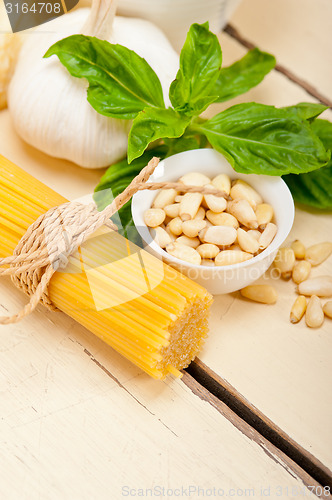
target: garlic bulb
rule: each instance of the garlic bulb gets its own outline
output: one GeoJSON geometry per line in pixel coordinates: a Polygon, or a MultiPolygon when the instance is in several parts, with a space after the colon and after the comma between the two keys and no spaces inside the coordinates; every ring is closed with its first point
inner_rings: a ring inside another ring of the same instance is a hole
{"type": "Polygon", "coordinates": [[[157,74],[162,84],[166,105],[170,104],[167,98],[170,83],[175,77],[179,63],[178,56],[162,32],[150,22],[138,19],[115,17],[115,2],[111,0],[93,0],[92,9],[79,9],[53,21],[47,25],[52,31],[45,30],[45,25],[39,26],[24,44],[9,89],[9,107],[16,131],[27,143],[52,156],[72,161],[85,168],[97,168],[104,167],[124,157],[127,150],[127,140],[131,122],[106,117],[99,114],[88,103],[86,93],[88,84],[85,80],[72,77],[56,58],[43,59],[43,56],[51,45],[65,37],[79,33],[93,36],[126,46],[144,57],[157,74]]]}

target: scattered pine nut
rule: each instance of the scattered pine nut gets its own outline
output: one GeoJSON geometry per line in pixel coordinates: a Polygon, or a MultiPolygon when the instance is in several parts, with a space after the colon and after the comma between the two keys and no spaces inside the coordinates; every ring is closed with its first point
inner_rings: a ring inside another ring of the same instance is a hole
{"type": "Polygon", "coordinates": [[[197,251],[193,248],[175,242],[167,245],[166,250],[172,256],[189,263],[196,265],[201,265],[201,257],[197,251]]]}
{"type": "Polygon", "coordinates": [[[266,304],[272,304],[276,303],[278,297],[275,288],[270,285],[250,285],[240,290],[241,295],[244,297],[254,301],[266,304]]]}
{"type": "Polygon", "coordinates": [[[324,314],[321,302],[317,295],[312,295],[308,302],[306,312],[305,318],[307,326],[311,328],[318,328],[323,324],[324,320],[324,314]]]}
{"type": "Polygon", "coordinates": [[[202,220],[192,219],[193,220],[184,221],[182,224],[182,230],[184,234],[185,235],[192,238],[197,236],[200,231],[206,227],[206,221],[202,220]]]}
{"type": "Polygon", "coordinates": [[[205,243],[212,243],[219,246],[226,246],[230,245],[235,242],[236,238],[237,238],[237,234],[236,230],[232,227],[226,226],[213,226],[202,230],[199,234],[199,238],[205,243]]]}
{"type": "Polygon", "coordinates": [[[205,218],[206,212],[205,214],[205,209],[201,206],[198,210],[197,214],[196,214],[194,219],[199,220],[204,220],[205,218]]]}
{"type": "Polygon", "coordinates": [[[308,261],[304,260],[301,260],[294,265],[292,272],[292,278],[294,282],[294,283],[298,284],[308,279],[309,276],[311,271],[311,265],[308,261]]]}
{"type": "Polygon", "coordinates": [[[297,240],[296,240],[292,242],[291,247],[293,249],[296,259],[300,260],[305,258],[305,254],[306,250],[305,247],[301,241],[297,240]]]}
{"type": "Polygon", "coordinates": [[[302,282],[298,285],[298,290],[300,294],[308,296],[316,295],[322,297],[327,297],[332,296],[332,276],[319,276],[314,278],[309,279],[302,282]]]}
{"type": "Polygon", "coordinates": [[[305,259],[309,262],[310,262],[312,266],[316,266],[322,263],[323,262],[331,255],[332,251],[332,243],[330,242],[324,242],[322,243],[316,244],[306,249],[305,255],[305,259]]]}
{"type": "Polygon", "coordinates": [[[253,255],[249,253],[238,250],[222,250],[215,258],[215,264],[218,266],[224,266],[236,264],[252,259],[253,255]]]}
{"type": "Polygon", "coordinates": [[[197,172],[191,172],[182,176],[179,180],[179,182],[181,182],[186,185],[191,186],[203,186],[211,183],[211,179],[204,174],[197,172]]]}
{"type": "Polygon", "coordinates": [[[236,230],[239,226],[239,223],[237,219],[232,215],[226,212],[216,213],[210,210],[209,209],[206,213],[207,220],[208,219],[213,225],[222,226],[227,226],[234,227],[236,230]]]}
{"type": "Polygon", "coordinates": [[[166,230],[159,226],[153,229],[152,234],[154,240],[161,248],[165,248],[166,246],[172,242],[172,240],[170,236],[166,231],[166,230]]]}
{"type": "Polygon", "coordinates": [[[150,227],[154,228],[160,225],[164,222],[166,216],[165,211],[159,208],[152,208],[147,210],[146,210],[144,214],[144,221],[147,226],[150,227]]]}
{"type": "MultiPolygon", "coordinates": [[[[226,208],[227,204],[225,198],[216,196],[211,194],[209,195],[204,195],[204,199],[208,208],[214,212],[219,213],[223,212],[226,208]]],[[[213,189],[216,187],[211,184],[209,184],[204,187],[209,187],[213,189]]]]}
{"type": "Polygon", "coordinates": [[[152,207],[155,208],[159,208],[164,209],[164,207],[168,205],[173,204],[178,193],[175,189],[162,189],[164,190],[160,190],[154,200],[152,207]]]}
{"type": "Polygon", "coordinates": [[[327,302],[326,302],[323,307],[323,311],[326,316],[332,319],[332,300],[331,300],[327,302]]]}
{"type": "Polygon", "coordinates": [[[228,195],[230,194],[231,186],[231,181],[228,175],[224,174],[219,174],[212,180],[212,184],[215,188],[220,190],[224,192],[228,195]]]}
{"type": "Polygon", "coordinates": [[[179,236],[176,240],[177,243],[184,245],[186,245],[195,249],[202,243],[200,241],[198,237],[193,238],[187,237],[189,236],[181,235],[183,236],[179,236]]]}
{"type": "Polygon", "coordinates": [[[258,223],[258,227],[261,229],[265,229],[266,225],[272,221],[274,214],[273,207],[269,204],[265,203],[261,203],[257,205],[255,212],[257,219],[258,223]]]}
{"type": "Polygon", "coordinates": [[[189,219],[194,219],[199,209],[203,199],[203,195],[199,193],[186,193],[181,200],[180,205],[180,209],[179,214],[182,221],[191,220],[189,219]]]}
{"type": "Polygon", "coordinates": [[[237,238],[239,245],[243,251],[248,252],[253,254],[257,252],[259,248],[259,244],[256,238],[245,231],[243,229],[239,228],[238,230],[237,228],[237,238]]]}
{"type": "Polygon", "coordinates": [[[172,219],[168,225],[167,228],[168,226],[170,230],[174,235],[179,236],[181,233],[182,235],[182,219],[181,221],[180,217],[177,217],[173,219],[172,219]]]}
{"type": "Polygon", "coordinates": [[[202,244],[199,246],[197,248],[198,253],[201,255],[202,259],[212,259],[216,257],[219,254],[220,250],[218,246],[214,244],[208,243],[204,243],[206,244],[202,244]]]}
{"type": "Polygon", "coordinates": [[[259,193],[246,182],[240,179],[236,180],[231,189],[230,194],[233,200],[245,200],[249,203],[252,208],[256,208],[257,205],[262,203],[263,200],[259,193]]]}
{"type": "Polygon", "coordinates": [[[172,203],[174,204],[170,204],[164,207],[164,210],[167,216],[173,218],[178,217],[179,215],[180,207],[180,203],[172,203]]]}
{"type": "Polygon", "coordinates": [[[260,238],[262,233],[258,230],[248,230],[247,233],[251,235],[252,235],[258,242],[260,238]]]}
{"type": "Polygon", "coordinates": [[[230,201],[227,205],[227,211],[232,215],[237,218],[239,222],[250,229],[257,229],[258,225],[257,218],[255,213],[253,209],[250,205],[248,201],[244,199],[237,199],[239,200],[230,201]]]}
{"type": "Polygon", "coordinates": [[[307,306],[307,304],[305,296],[301,295],[296,298],[296,299],[292,307],[290,314],[290,322],[294,324],[299,322],[301,320],[305,313],[307,306]]]}
{"type": "Polygon", "coordinates": [[[273,240],[277,232],[277,226],[273,223],[268,223],[260,237],[258,241],[259,241],[259,248],[262,250],[268,247],[273,240]]]}
{"type": "Polygon", "coordinates": [[[275,268],[279,271],[282,278],[284,279],[288,279],[291,277],[293,268],[295,263],[295,257],[293,249],[287,247],[283,247],[278,250],[274,263],[275,268]]]}

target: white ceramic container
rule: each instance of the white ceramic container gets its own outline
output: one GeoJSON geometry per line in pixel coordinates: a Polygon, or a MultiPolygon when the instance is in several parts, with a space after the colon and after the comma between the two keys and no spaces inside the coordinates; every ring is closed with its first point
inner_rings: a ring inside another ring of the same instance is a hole
{"type": "Polygon", "coordinates": [[[188,29],[194,23],[202,23],[209,21],[211,31],[218,33],[226,24],[235,9],[241,0],[138,0],[119,0],[117,14],[132,17],[139,17],[147,19],[154,23],[163,30],[177,51],[181,49],[185,40],[188,29]]]}
{"type": "Polygon", "coordinates": [[[256,281],[271,265],[279,248],[287,237],[292,227],[294,218],[294,205],[292,196],[285,182],[279,177],[237,173],[222,155],[212,149],[199,149],[181,153],[168,158],[160,163],[151,178],[151,182],[156,181],[176,181],[186,173],[194,171],[201,172],[213,177],[221,173],[226,173],[233,179],[239,178],[247,181],[258,191],[266,202],[271,204],[275,213],[275,221],[278,227],[277,235],[267,249],[248,261],[228,266],[212,267],[193,265],[172,256],[158,246],[156,242],[152,241],[149,229],[144,222],[143,215],[146,209],[150,208],[157,191],[141,191],[135,194],[132,201],[132,210],[134,222],[149,251],[203,286],[212,294],[220,294],[229,293],[240,289],[256,281]]]}

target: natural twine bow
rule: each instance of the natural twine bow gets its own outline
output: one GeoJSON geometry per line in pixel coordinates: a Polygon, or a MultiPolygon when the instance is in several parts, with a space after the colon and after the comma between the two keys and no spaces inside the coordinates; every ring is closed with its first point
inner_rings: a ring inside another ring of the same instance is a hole
{"type": "Polygon", "coordinates": [[[0,324],[5,325],[16,323],[33,312],[39,303],[51,310],[56,310],[48,295],[48,286],[55,272],[67,266],[69,256],[76,252],[81,245],[101,226],[105,225],[117,231],[118,227],[109,219],[114,214],[130,200],[137,191],[146,189],[150,190],[167,189],[173,188],[181,192],[195,192],[225,197],[226,193],[219,190],[207,188],[203,186],[187,186],[182,183],[163,182],[147,183],[159,162],[159,158],[153,158],[148,164],[121,194],[116,197],[111,204],[99,213],[95,204],[84,205],[77,202],[69,202],[53,208],[38,218],[28,229],[11,256],[0,260],[0,276],[10,275],[15,285],[30,296],[30,302],[16,315],[5,317],[0,317],[0,324]]]}

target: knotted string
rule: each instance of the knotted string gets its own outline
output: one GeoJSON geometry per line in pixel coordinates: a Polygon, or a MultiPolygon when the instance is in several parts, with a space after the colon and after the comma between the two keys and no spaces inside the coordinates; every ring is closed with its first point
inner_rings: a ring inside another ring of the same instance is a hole
{"type": "Polygon", "coordinates": [[[76,252],[85,241],[102,226],[106,225],[115,231],[119,228],[109,219],[129,201],[137,191],[142,190],[174,189],[180,192],[195,192],[203,194],[210,194],[220,197],[227,197],[226,192],[202,186],[187,186],[182,183],[164,182],[147,183],[159,162],[159,158],[153,158],[133,180],[125,190],[114,199],[112,203],[99,213],[94,203],[87,205],[76,202],[69,202],[53,208],[38,218],[29,228],[16,247],[12,256],[0,260],[0,276],[10,275],[13,283],[30,297],[29,303],[18,313],[12,316],[0,317],[0,324],[5,325],[16,323],[33,312],[39,303],[51,310],[56,310],[48,295],[48,286],[55,272],[66,268],[69,256],[76,252]]]}

